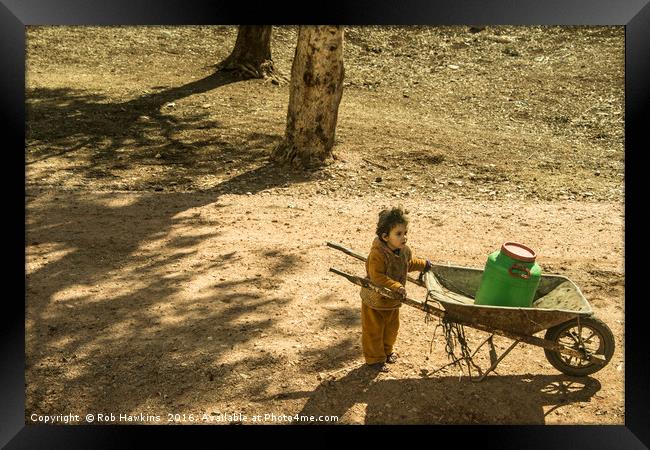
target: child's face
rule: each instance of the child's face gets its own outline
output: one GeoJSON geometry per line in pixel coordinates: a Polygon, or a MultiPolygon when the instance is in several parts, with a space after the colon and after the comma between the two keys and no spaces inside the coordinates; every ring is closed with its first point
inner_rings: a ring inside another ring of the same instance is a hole
{"type": "Polygon", "coordinates": [[[405,247],[407,240],[407,234],[408,230],[405,224],[397,224],[391,229],[389,234],[383,234],[384,241],[386,241],[389,247],[393,250],[405,247]]]}

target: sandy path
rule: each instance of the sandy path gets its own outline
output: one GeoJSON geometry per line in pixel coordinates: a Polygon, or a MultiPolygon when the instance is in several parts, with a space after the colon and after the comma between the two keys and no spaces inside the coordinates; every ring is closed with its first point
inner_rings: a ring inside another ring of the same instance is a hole
{"type": "MultiPolygon", "coordinates": [[[[379,208],[393,204],[395,199],[321,196],[295,196],[259,193],[252,195],[219,195],[207,193],[121,193],[29,190],[27,201],[27,413],[104,412],[159,415],[165,424],[169,413],[207,415],[214,420],[250,422],[254,414],[335,414],[345,423],[624,423],[624,342],[623,207],[618,203],[438,200],[416,197],[402,203],[411,210],[410,245],[416,254],[436,262],[481,267],[488,254],[506,240],[520,240],[536,250],[543,270],[569,276],[583,291],[596,313],[615,332],[617,349],[609,366],[587,378],[566,377],[551,367],[540,348],[520,345],[500,364],[498,373],[480,385],[458,378],[457,369],[444,370],[429,378],[424,374],[447,363],[440,333],[430,355],[429,348],[435,324],[425,324],[422,312],[403,306],[398,348],[402,358],[390,373],[373,378],[357,366],[361,365],[358,287],[328,272],[332,265],[363,276],[362,263],[323,245],[328,239],[367,253],[379,208]]],[[[477,345],[485,334],[467,330],[472,344],[477,345]]],[[[409,296],[424,299],[422,288],[410,287],[409,296]]],[[[504,339],[495,340],[502,349],[509,343],[504,339]]]]}

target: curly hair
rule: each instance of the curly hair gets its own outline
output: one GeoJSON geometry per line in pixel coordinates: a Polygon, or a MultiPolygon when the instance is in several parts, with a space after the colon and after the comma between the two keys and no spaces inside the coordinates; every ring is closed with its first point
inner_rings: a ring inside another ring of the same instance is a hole
{"type": "Polygon", "coordinates": [[[408,225],[409,219],[407,215],[409,211],[404,209],[400,204],[400,206],[382,210],[379,214],[379,218],[376,230],[377,236],[381,239],[383,239],[383,234],[390,234],[391,229],[397,225],[400,224],[408,225]]]}

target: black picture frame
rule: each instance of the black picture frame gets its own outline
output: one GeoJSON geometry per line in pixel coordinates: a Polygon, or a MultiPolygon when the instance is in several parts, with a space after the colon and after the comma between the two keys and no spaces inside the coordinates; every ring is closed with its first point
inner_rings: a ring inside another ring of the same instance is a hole
{"type": "MultiPolygon", "coordinates": [[[[25,300],[25,177],[24,173],[25,117],[25,26],[32,25],[169,25],[268,23],[280,25],[316,23],[418,25],[491,24],[514,25],[624,25],[626,38],[625,181],[625,273],[627,281],[625,335],[625,426],[499,426],[417,427],[425,439],[464,443],[469,439],[483,447],[514,448],[595,448],[620,449],[647,448],[650,442],[648,406],[650,401],[646,383],[650,381],[643,320],[645,298],[639,288],[644,278],[641,228],[643,217],[643,197],[641,165],[650,99],[650,6],[647,0],[607,1],[603,0],[501,1],[460,0],[437,3],[421,0],[399,1],[362,1],[312,10],[268,2],[216,2],[119,0],[107,3],[78,0],[3,0],[0,4],[0,39],[2,122],[8,130],[1,141],[11,166],[4,172],[6,200],[11,206],[7,259],[6,286],[12,286],[12,293],[4,296],[9,312],[4,317],[2,348],[2,382],[0,386],[0,444],[8,448],[45,447],[50,448],[131,447],[135,439],[157,437],[187,439],[187,432],[204,435],[238,429],[238,438],[255,437],[246,427],[62,426],[25,425],[24,420],[25,396],[24,360],[25,309],[19,295],[25,300]]],[[[284,433],[289,427],[264,427],[272,433],[284,433]]],[[[364,429],[368,436],[386,436],[385,431],[377,432],[364,429]]],[[[311,427],[320,432],[348,427],[311,427]]],[[[413,427],[397,427],[412,437],[413,427]]]]}

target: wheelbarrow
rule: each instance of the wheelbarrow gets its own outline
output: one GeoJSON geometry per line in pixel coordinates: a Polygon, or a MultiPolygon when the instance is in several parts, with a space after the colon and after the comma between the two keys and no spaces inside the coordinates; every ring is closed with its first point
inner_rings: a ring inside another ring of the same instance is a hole
{"type": "MultiPolygon", "coordinates": [[[[482,269],[448,265],[432,265],[431,269],[421,273],[418,279],[407,277],[409,281],[428,290],[425,302],[401,297],[395,292],[372,283],[369,279],[359,277],[331,267],[330,272],[343,276],[353,283],[376,291],[387,297],[401,300],[404,304],[424,311],[448,322],[480,330],[491,334],[473,352],[470,359],[487,341],[489,348],[491,366],[475,381],[482,381],[505,357],[520,342],[544,348],[547,361],[559,371],[569,376],[585,376],[595,373],[607,365],[611,359],[615,348],[614,336],[609,327],[594,316],[590,305],[578,287],[567,277],[551,274],[542,274],[531,308],[482,305],[474,305],[474,295],[478,289],[483,273],[482,269]],[[498,357],[493,342],[494,335],[502,336],[515,341],[498,357]],[[546,329],[544,339],[533,335],[546,329]],[[431,305],[430,301],[437,302],[441,308],[431,305]]],[[[366,262],[366,257],[337,243],[327,242],[328,246],[366,262]]]]}

